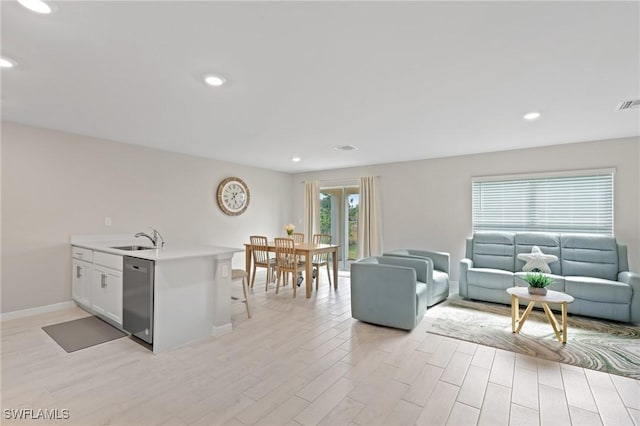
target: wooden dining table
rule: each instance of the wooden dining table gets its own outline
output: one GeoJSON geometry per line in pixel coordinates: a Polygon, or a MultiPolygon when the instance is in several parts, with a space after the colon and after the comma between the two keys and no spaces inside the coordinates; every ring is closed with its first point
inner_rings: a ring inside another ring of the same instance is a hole
{"type": "MultiPolygon", "coordinates": [[[[312,261],[314,255],[326,253],[333,253],[332,257],[333,261],[333,279],[334,289],[338,288],[338,251],[339,245],[329,244],[299,243],[295,245],[296,255],[305,256],[305,271],[306,293],[306,298],[310,298],[311,294],[313,278],[312,277],[312,261]]],[[[252,250],[252,243],[245,243],[245,247],[246,271],[250,277],[251,272],[252,250]]],[[[275,252],[275,241],[270,241],[267,243],[269,252],[275,252]]]]}

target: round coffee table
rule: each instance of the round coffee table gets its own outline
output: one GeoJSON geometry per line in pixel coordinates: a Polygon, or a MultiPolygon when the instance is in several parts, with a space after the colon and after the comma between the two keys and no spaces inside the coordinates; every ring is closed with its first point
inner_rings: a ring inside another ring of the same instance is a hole
{"type": "Polygon", "coordinates": [[[536,303],[540,303],[545,311],[548,320],[552,327],[557,338],[561,343],[566,344],[567,338],[567,304],[573,302],[574,298],[568,294],[551,290],[547,290],[547,295],[528,294],[528,287],[512,287],[505,290],[511,295],[512,307],[511,305],[512,327],[512,333],[519,333],[522,327],[536,303]],[[561,304],[561,323],[559,323],[548,305],[550,303],[561,304]],[[522,316],[520,316],[519,307],[519,299],[530,301],[522,316]]]}

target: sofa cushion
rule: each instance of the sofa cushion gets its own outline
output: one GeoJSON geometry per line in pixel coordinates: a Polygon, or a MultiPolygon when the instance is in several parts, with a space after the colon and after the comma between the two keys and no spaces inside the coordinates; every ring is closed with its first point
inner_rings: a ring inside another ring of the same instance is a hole
{"type": "Polygon", "coordinates": [[[475,286],[493,289],[505,289],[514,286],[514,274],[511,272],[497,269],[483,268],[472,268],[468,270],[467,277],[467,282],[469,286],[475,286]]]}
{"type": "MultiPolygon", "coordinates": [[[[565,279],[563,276],[552,274],[544,274],[551,277],[555,281],[546,288],[556,291],[565,292],[565,279]]],[[[515,274],[514,285],[520,287],[528,287],[529,285],[523,278],[528,272],[516,272],[515,274]]]]}
{"type": "Polygon", "coordinates": [[[449,288],[449,277],[447,273],[437,270],[433,270],[433,289],[431,292],[432,295],[437,295],[441,294],[446,291],[448,292],[449,288]]]}
{"type": "Polygon", "coordinates": [[[632,289],[630,285],[620,282],[597,278],[589,277],[579,277],[571,276],[565,278],[565,288],[567,293],[577,299],[587,300],[602,303],[620,303],[629,304],[632,296],[632,289]]]}
{"type": "Polygon", "coordinates": [[[418,282],[416,284],[416,315],[422,314],[426,311],[427,307],[428,297],[428,288],[426,283],[418,282]]]}
{"type": "Polygon", "coordinates": [[[473,244],[473,257],[474,267],[481,268],[489,268],[514,272],[515,261],[514,238],[514,233],[506,232],[495,232],[483,231],[474,233],[473,244]]]}
{"type": "MultiPolygon", "coordinates": [[[[473,285],[468,286],[468,298],[474,300],[479,300],[491,302],[496,303],[507,304],[511,304],[511,296],[506,292],[504,288],[486,288],[473,285]]],[[[507,288],[512,286],[510,284],[507,288]]]]}
{"type": "Polygon", "coordinates": [[[430,307],[444,300],[446,300],[449,295],[449,277],[447,273],[440,271],[434,270],[433,273],[432,282],[428,289],[428,297],[427,306],[430,307]]]}
{"type": "MultiPolygon", "coordinates": [[[[520,232],[515,234],[515,251],[516,255],[515,268],[515,272],[522,271],[526,262],[524,260],[517,258],[517,255],[523,253],[531,253],[533,247],[538,246],[543,253],[547,255],[554,255],[559,259],[561,258],[560,241],[560,235],[556,233],[530,232],[520,232]]],[[[548,265],[551,270],[551,274],[562,275],[561,270],[561,263],[557,261],[548,263],[548,265]]]]}
{"type": "Polygon", "coordinates": [[[567,305],[567,312],[571,314],[601,318],[623,322],[629,322],[632,320],[628,303],[621,304],[615,303],[602,303],[579,299],[575,299],[575,301],[567,305]]]}
{"type": "Polygon", "coordinates": [[[610,237],[599,235],[577,234],[562,234],[561,239],[561,265],[562,275],[567,276],[594,277],[612,281],[616,281],[619,270],[618,263],[617,243],[614,237],[610,237]]]}

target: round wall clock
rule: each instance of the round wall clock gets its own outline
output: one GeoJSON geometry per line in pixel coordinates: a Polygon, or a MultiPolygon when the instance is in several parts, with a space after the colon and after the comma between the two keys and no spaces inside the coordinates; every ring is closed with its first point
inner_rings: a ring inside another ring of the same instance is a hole
{"type": "Polygon", "coordinates": [[[242,179],[235,177],[229,177],[220,182],[217,191],[217,202],[221,210],[226,214],[232,216],[236,216],[242,214],[248,208],[250,197],[250,193],[247,185],[242,179]]]}

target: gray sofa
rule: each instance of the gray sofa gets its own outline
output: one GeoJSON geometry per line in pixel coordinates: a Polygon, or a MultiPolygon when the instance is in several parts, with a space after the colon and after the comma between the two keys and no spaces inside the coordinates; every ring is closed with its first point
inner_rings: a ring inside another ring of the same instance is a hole
{"type": "Polygon", "coordinates": [[[422,319],[427,307],[447,298],[449,290],[448,274],[445,281],[441,275],[436,272],[438,283],[435,287],[433,281],[434,273],[432,260],[418,257],[382,256],[365,258],[353,263],[351,267],[351,305],[352,317],[362,321],[397,328],[409,330],[414,328],[422,319]]]}
{"type": "Polygon", "coordinates": [[[533,246],[538,246],[543,253],[557,256],[559,260],[549,264],[554,283],[548,288],[568,293],[576,299],[567,306],[567,312],[574,314],[601,318],[624,322],[640,323],[640,275],[629,271],[626,246],[617,242],[614,237],[599,235],[549,233],[537,232],[487,232],[476,232],[472,238],[467,239],[466,256],[460,263],[459,294],[463,298],[510,304],[510,296],[505,292],[508,287],[528,285],[521,278],[527,273],[521,272],[525,262],[516,256],[521,253],[530,253],[533,246]]]}

